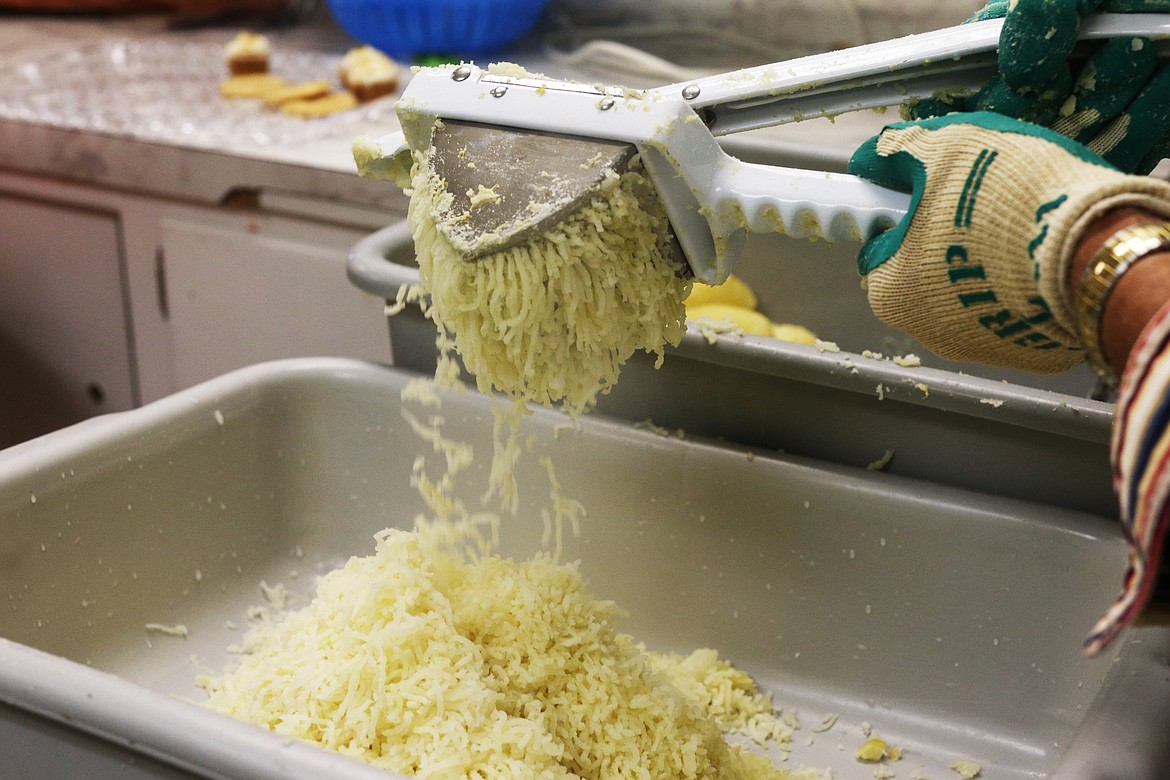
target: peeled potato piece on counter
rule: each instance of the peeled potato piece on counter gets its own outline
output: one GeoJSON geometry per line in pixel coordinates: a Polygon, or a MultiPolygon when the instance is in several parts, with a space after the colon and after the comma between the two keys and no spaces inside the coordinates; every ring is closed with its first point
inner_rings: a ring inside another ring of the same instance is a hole
{"type": "Polygon", "coordinates": [[[220,83],[220,91],[223,96],[229,98],[259,98],[274,90],[285,87],[287,83],[283,78],[267,73],[255,73],[230,77],[220,83]]]}
{"type": "Polygon", "coordinates": [[[263,100],[266,105],[275,107],[293,100],[309,100],[325,96],[333,89],[330,81],[324,79],[292,84],[275,89],[263,95],[263,100]]]}
{"type": "Polygon", "coordinates": [[[357,100],[349,91],[336,91],[323,96],[309,99],[295,99],[286,101],[280,105],[280,110],[287,114],[307,118],[317,118],[352,109],[357,106],[357,100]]]}

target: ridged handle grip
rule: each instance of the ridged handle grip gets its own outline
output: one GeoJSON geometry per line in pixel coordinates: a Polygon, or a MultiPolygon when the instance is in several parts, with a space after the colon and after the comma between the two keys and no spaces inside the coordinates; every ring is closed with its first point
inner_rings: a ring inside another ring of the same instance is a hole
{"type": "Polygon", "coordinates": [[[676,236],[697,279],[715,285],[725,280],[740,255],[747,233],[779,233],[798,238],[861,242],[897,224],[909,212],[910,194],[884,188],[858,176],[747,163],[717,151],[708,151],[705,165],[696,170],[682,170],[684,178],[671,176],[675,172],[664,156],[652,153],[643,156],[658,185],[676,236]]]}
{"type": "Polygon", "coordinates": [[[909,207],[910,195],[887,189],[852,175],[760,165],[731,161],[725,167],[720,177],[719,188],[711,194],[729,229],[744,227],[754,233],[778,232],[798,238],[820,238],[830,241],[863,241],[891,227],[904,217],[909,207]]]}

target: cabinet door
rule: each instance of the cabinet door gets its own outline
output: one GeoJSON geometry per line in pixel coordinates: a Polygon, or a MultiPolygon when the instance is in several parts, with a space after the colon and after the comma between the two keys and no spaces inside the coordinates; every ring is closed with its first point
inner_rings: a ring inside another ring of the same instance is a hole
{"type": "Polygon", "coordinates": [[[348,251],[367,231],[266,215],[225,211],[216,213],[169,216],[162,221],[166,296],[173,346],[176,386],[182,388],[243,366],[274,359],[309,356],[337,356],[389,362],[390,351],[383,301],[356,288],[346,278],[345,261],[348,251]]]}
{"type": "Polygon", "coordinates": [[[115,214],[0,196],[0,447],[8,446],[100,413],[133,408],[135,397],[118,221],[115,214]]]}

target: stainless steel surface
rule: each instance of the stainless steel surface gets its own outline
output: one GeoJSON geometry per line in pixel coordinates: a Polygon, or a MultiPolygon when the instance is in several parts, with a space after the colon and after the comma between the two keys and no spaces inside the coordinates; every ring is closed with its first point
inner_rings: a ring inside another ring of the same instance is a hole
{"type": "MultiPolygon", "coordinates": [[[[522,512],[502,525],[502,553],[524,557],[538,548],[547,483],[538,455],[554,459],[564,494],[585,499],[589,517],[568,548],[599,596],[615,599],[630,612],[625,627],[658,650],[715,647],[762,682],[804,725],[794,740],[788,766],[832,766],[842,780],[869,780],[874,770],[851,759],[866,724],[907,753],[897,770],[944,778],[957,757],[979,762],[985,778],[1107,777],[1056,768],[1125,714],[1138,711],[1151,727],[1120,747],[1135,778],[1154,778],[1170,737],[1170,684],[1166,672],[1167,630],[1153,625],[1130,633],[1115,654],[1090,662],[1079,654],[1080,638],[1116,590],[1126,553],[1117,526],[1107,518],[696,437],[664,437],[626,422],[587,418],[577,430],[560,430],[562,416],[542,409],[523,423],[539,444],[520,469],[522,512]],[[841,719],[825,734],[809,730],[831,711],[841,719]]],[[[99,418],[0,453],[0,590],[7,594],[0,627],[0,744],[33,746],[19,756],[20,777],[50,776],[67,754],[95,769],[89,777],[138,776],[369,778],[385,775],[208,712],[183,699],[201,697],[193,682],[198,669],[221,665],[250,604],[259,603],[261,579],[307,592],[315,574],[372,549],[372,534],[385,526],[405,527],[423,506],[408,485],[413,460],[430,446],[416,439],[400,415],[399,392],[412,374],[350,361],[315,359],[254,366],[135,411],[99,418]],[[148,632],[148,622],[187,625],[186,640],[148,632]]],[[[450,432],[484,453],[463,488],[472,502],[483,492],[493,418],[486,399],[473,393],[447,396],[444,409],[450,432]]],[[[14,777],[6,759],[0,776],[14,777]]]]}
{"type": "Polygon", "coordinates": [[[622,172],[636,152],[634,145],[543,133],[511,132],[505,129],[447,120],[434,130],[429,162],[448,198],[437,196],[445,205],[441,213],[434,214],[437,228],[466,259],[475,259],[523,242],[560,222],[588,200],[609,172],[622,172]],[[488,196],[479,201],[485,189],[488,196]]]}
{"type": "MultiPolygon", "coordinates": [[[[74,126],[65,126],[59,116],[43,123],[0,117],[0,165],[11,173],[93,185],[157,197],[215,204],[234,187],[282,189],[347,202],[405,211],[405,200],[400,193],[355,176],[351,146],[354,136],[393,124],[393,112],[387,110],[378,122],[332,122],[333,136],[312,132],[300,143],[256,143],[249,134],[221,135],[213,146],[188,143],[180,132],[167,137],[144,126],[138,136],[82,129],[87,117],[75,118],[74,126]]],[[[65,15],[8,14],[0,25],[0,61],[5,66],[0,101],[15,100],[21,68],[31,63],[68,62],[80,51],[107,50],[130,41],[207,42],[224,46],[240,28],[231,26],[195,32],[172,33],[166,29],[167,15],[160,14],[108,17],[65,15]]],[[[292,53],[314,52],[321,61],[330,61],[356,43],[339,30],[323,6],[310,22],[294,27],[268,31],[275,52],[292,53]]],[[[125,102],[116,79],[100,94],[84,98],[107,116],[111,108],[125,102]]],[[[198,114],[197,106],[165,106],[169,127],[182,126],[172,120],[179,113],[198,114]]],[[[211,69],[223,63],[221,47],[212,60],[198,65],[211,69]]],[[[46,91],[60,95],[66,84],[58,81],[46,85],[46,91]]],[[[192,135],[206,137],[202,130],[194,127],[192,135]]],[[[128,89],[142,89],[142,84],[128,83],[128,89]]]]}

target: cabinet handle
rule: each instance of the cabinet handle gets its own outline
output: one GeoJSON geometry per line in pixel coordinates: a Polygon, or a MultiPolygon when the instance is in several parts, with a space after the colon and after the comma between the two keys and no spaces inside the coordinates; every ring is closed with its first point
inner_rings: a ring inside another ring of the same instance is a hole
{"type": "Polygon", "coordinates": [[[155,257],[155,276],[158,305],[161,316],[164,321],[169,321],[170,315],[166,279],[165,254],[164,250],[161,246],[156,248],[155,257]]]}

